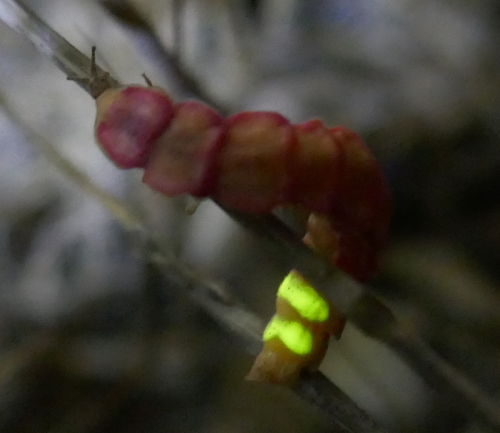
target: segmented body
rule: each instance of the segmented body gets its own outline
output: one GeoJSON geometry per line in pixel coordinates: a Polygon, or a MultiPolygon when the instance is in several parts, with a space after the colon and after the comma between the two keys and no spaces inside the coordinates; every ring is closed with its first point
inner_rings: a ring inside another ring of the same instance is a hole
{"type": "Polygon", "coordinates": [[[380,253],[385,244],[390,216],[390,196],[381,171],[374,157],[358,135],[344,127],[327,128],[320,120],[313,120],[294,126],[280,114],[271,112],[243,112],[224,118],[209,107],[197,101],[174,103],[165,91],[159,88],[134,85],[120,88],[108,89],[97,98],[96,138],[103,150],[119,168],[139,167],[144,169],[143,181],[152,188],[168,196],[190,194],[199,197],[211,197],[228,208],[244,212],[267,213],[282,205],[296,205],[310,212],[304,241],[338,267],[360,281],[366,281],[376,273],[380,253]]]}
{"type": "Polygon", "coordinates": [[[345,318],[318,292],[296,271],[291,271],[281,284],[277,294],[276,305],[276,313],[267,326],[263,334],[264,345],[246,378],[248,380],[264,381],[276,384],[291,384],[296,380],[304,367],[313,370],[318,368],[327,351],[330,335],[340,339],[345,323],[345,318]]]}

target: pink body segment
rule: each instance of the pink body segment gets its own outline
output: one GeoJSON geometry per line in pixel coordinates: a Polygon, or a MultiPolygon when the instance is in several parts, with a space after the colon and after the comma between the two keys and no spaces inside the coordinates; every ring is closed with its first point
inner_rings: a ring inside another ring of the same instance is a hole
{"type": "Polygon", "coordinates": [[[342,156],[330,132],[320,120],[313,120],[294,126],[294,130],[298,143],[298,147],[293,164],[293,190],[289,202],[298,203],[312,211],[324,213],[331,213],[337,200],[339,179],[339,163],[342,156]]]}
{"type": "Polygon", "coordinates": [[[174,115],[170,126],[157,140],[146,163],[143,181],[154,189],[166,195],[171,196],[181,194],[189,194],[200,197],[211,194],[216,180],[216,162],[223,143],[223,118],[212,109],[196,101],[190,101],[177,104],[174,108],[174,115]]]}
{"type": "Polygon", "coordinates": [[[145,88],[141,86],[129,86],[127,87],[107,90],[97,98],[97,115],[95,131],[97,141],[103,150],[118,167],[123,168],[143,167],[143,166],[151,151],[155,141],[168,127],[173,115],[173,104],[169,96],[162,90],[158,88],[145,88]]]}
{"type": "Polygon", "coordinates": [[[225,123],[226,130],[224,140],[224,144],[218,157],[218,173],[216,185],[212,194],[214,198],[230,208],[244,212],[269,213],[273,208],[286,203],[290,181],[290,169],[295,142],[292,128],[287,119],[277,113],[265,112],[242,112],[228,118],[225,123]]]}

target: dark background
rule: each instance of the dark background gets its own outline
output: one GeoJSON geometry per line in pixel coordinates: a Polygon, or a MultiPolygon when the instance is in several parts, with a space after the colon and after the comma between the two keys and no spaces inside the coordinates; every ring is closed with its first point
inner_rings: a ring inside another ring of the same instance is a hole
{"type": "MultiPolygon", "coordinates": [[[[17,115],[0,110],[0,425],[5,432],[313,432],[334,430],[329,420],[286,390],[242,381],[253,360],[205,314],[140,259],[141,251],[100,204],[76,187],[39,154],[23,123],[59,148],[101,186],[131,203],[181,258],[223,281],[266,320],[272,314],[275,291],[287,269],[259,242],[210,203],[203,203],[192,218],[184,215],[185,200],[160,197],[141,184],[139,172],[120,173],[100,153],[93,141],[94,102],[19,36],[0,23],[0,87],[4,101],[17,115]]],[[[207,91],[234,112],[243,109],[276,110],[298,123],[317,116],[330,125],[343,124],[359,132],[379,159],[393,195],[394,211],[390,244],[384,256],[380,274],[370,285],[404,324],[421,336],[440,354],[497,400],[500,383],[500,140],[500,9],[497,1],[425,0],[188,0],[182,1],[133,1],[151,22],[165,46],[178,52],[183,65],[194,74],[207,91]]],[[[406,432],[486,432],[420,380],[395,354],[348,324],[342,340],[333,344],[321,369],[362,407],[389,428],[406,432]]],[[[171,83],[155,57],[134,35],[126,32],[96,3],[89,1],[48,0],[27,2],[45,21],[86,54],[97,44],[99,63],[125,82],[141,82],[140,73],[146,72],[152,81],[168,88],[181,100],[185,95],[171,83]]]]}

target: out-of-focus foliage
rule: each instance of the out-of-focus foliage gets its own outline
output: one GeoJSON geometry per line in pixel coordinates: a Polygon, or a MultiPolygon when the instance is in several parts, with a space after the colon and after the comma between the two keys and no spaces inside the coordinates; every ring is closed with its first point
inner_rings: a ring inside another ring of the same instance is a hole
{"type": "MultiPolygon", "coordinates": [[[[372,285],[407,326],[412,327],[440,353],[497,399],[500,385],[500,201],[500,58],[500,9],[495,1],[407,0],[187,0],[183,2],[143,0],[134,2],[146,14],[167,47],[178,49],[182,60],[209,92],[233,109],[277,110],[297,122],[320,116],[329,124],[343,124],[358,131],[381,160],[394,196],[394,219],[390,243],[381,274],[372,285]],[[174,14],[177,3],[184,4],[179,15],[174,14]]],[[[280,389],[241,382],[251,361],[181,294],[173,290],[136,256],[141,248],[125,237],[107,213],[38,155],[16,119],[0,110],[0,299],[0,425],[6,431],[151,432],[158,431],[299,432],[332,430],[323,416],[280,389]]],[[[0,24],[0,88],[6,100],[33,129],[53,143],[107,190],[129,201],[147,217],[153,230],[187,261],[225,280],[247,303],[263,315],[271,316],[276,288],[288,269],[212,204],[203,203],[193,217],[184,215],[184,201],[165,199],[143,187],[138,173],[120,173],[102,156],[93,141],[93,101],[7,27],[0,24]]],[[[348,326],[342,340],[333,344],[322,370],[357,402],[387,426],[407,432],[481,432],[449,403],[442,401],[391,352],[348,326]]],[[[155,83],[170,88],[166,75],[136,37],[125,31],[95,3],[70,0],[25,2],[62,35],[84,52],[96,43],[100,63],[124,82],[140,82],[144,70],[155,83]]],[[[177,99],[183,96],[179,89],[171,88],[177,99]]]]}

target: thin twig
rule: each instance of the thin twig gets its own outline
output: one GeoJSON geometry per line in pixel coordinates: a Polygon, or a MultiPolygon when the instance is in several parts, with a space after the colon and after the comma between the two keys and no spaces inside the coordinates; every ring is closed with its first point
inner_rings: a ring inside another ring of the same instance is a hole
{"type": "MultiPolygon", "coordinates": [[[[298,270],[316,287],[324,291],[343,312],[347,313],[349,319],[367,334],[389,345],[404,359],[408,362],[429,385],[457,403],[464,411],[472,416],[477,415],[482,422],[500,431],[500,410],[497,404],[466,378],[417,338],[401,328],[388,308],[361,287],[339,273],[332,274],[332,269],[301,243],[297,237],[274,216],[259,217],[237,213],[224,208],[233,218],[259,236],[272,241],[271,245],[280,252],[277,256],[287,261],[288,266],[298,270]]],[[[33,14],[13,0],[0,0],[0,18],[21,34],[27,37],[66,74],[85,76],[89,71],[90,63],[82,53],[75,54],[76,49],[42,22],[33,14]],[[73,57],[78,63],[72,63],[73,57]]],[[[220,293],[220,288],[216,283],[208,282],[206,277],[165,255],[147,236],[147,231],[140,230],[150,248],[150,257],[173,277],[193,285],[210,294],[201,297],[210,305],[211,296],[220,293]]],[[[176,63],[172,55],[162,47],[152,29],[136,17],[125,14],[124,20],[129,19],[131,26],[138,26],[141,32],[149,28],[145,34],[148,40],[155,39],[154,45],[160,47],[158,55],[177,77],[181,84],[202,99],[208,100],[195,81],[176,63]]],[[[212,306],[220,317],[233,332],[240,330],[239,337],[248,338],[248,329],[242,329],[239,320],[233,320],[232,315],[239,319],[253,317],[251,313],[238,309],[227,311],[223,301],[212,306]]],[[[112,0],[101,0],[108,3],[112,0]]]]}
{"type": "Polygon", "coordinates": [[[379,431],[379,429],[372,419],[361,412],[350,403],[350,398],[345,396],[336,386],[331,384],[330,380],[321,373],[317,371],[313,372],[304,370],[301,375],[301,380],[296,383],[292,388],[301,395],[313,399],[316,404],[350,431],[356,432],[367,431],[379,431]]]}
{"type": "MultiPolygon", "coordinates": [[[[13,0],[2,0],[0,3],[0,19],[10,27],[33,43],[38,51],[49,59],[62,71],[69,77],[78,77],[92,79],[91,70],[91,63],[88,58],[52,29],[37,16],[19,3],[13,0]]],[[[98,68],[99,73],[106,74],[102,69],[98,68]]],[[[81,87],[85,88],[84,83],[78,83],[81,87]]]]}

